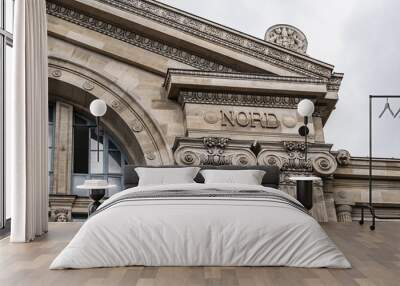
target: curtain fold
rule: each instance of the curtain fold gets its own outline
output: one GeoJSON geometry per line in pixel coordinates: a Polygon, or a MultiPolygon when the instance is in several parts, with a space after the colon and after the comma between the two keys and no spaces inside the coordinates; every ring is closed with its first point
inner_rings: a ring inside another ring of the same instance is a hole
{"type": "Polygon", "coordinates": [[[10,98],[6,98],[7,109],[6,114],[6,164],[7,168],[6,177],[6,185],[11,191],[11,242],[26,242],[30,241],[46,232],[48,228],[48,159],[48,115],[47,34],[47,24],[45,0],[16,0],[15,5],[14,60],[15,64],[13,78],[13,93],[10,98]]]}

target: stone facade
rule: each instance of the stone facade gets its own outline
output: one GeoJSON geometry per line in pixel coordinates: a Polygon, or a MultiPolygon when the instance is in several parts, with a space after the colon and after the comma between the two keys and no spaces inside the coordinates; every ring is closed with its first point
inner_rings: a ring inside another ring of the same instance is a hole
{"type": "MultiPolygon", "coordinates": [[[[294,183],[287,179],[291,175],[312,174],[322,179],[314,184],[314,206],[310,213],[320,221],[351,221],[358,212],[357,203],[367,201],[365,158],[352,158],[346,150],[332,151],[332,145],[325,141],[324,126],[335,107],[343,74],[333,72],[334,67],[305,55],[308,43],[304,34],[296,28],[288,25],[277,25],[268,30],[265,40],[252,37],[159,3],[147,0],[111,0],[69,1],[47,0],[49,46],[49,99],[56,103],[56,131],[53,192],[50,196],[50,213],[52,221],[69,221],[74,214],[85,213],[89,198],[71,195],[72,111],[76,110],[88,114],[89,103],[96,98],[103,99],[109,107],[102,121],[106,130],[112,134],[123,148],[129,163],[152,165],[273,165],[279,166],[282,171],[280,189],[292,195],[296,196],[294,183]],[[297,132],[303,121],[296,111],[298,102],[305,98],[312,99],[316,108],[309,125],[310,130],[307,161],[303,139],[297,132]]],[[[394,190],[400,182],[400,162],[396,160],[387,161],[377,160],[375,164],[379,170],[379,191],[374,195],[382,205],[400,203],[400,195],[394,190]]]]}

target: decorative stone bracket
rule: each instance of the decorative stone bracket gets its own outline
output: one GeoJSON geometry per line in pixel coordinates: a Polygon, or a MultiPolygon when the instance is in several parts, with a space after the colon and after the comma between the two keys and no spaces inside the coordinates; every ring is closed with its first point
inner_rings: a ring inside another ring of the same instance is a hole
{"type": "Polygon", "coordinates": [[[72,206],[77,196],[73,195],[52,195],[49,201],[50,210],[50,216],[49,220],[55,222],[68,222],[72,220],[72,206]]]}
{"type": "Polygon", "coordinates": [[[175,161],[178,165],[239,165],[244,166],[257,164],[256,158],[251,149],[252,144],[250,141],[242,140],[232,140],[222,137],[206,137],[202,138],[176,138],[175,143],[173,148],[175,161]]]}
{"type": "Polygon", "coordinates": [[[327,144],[310,144],[308,147],[308,157],[306,161],[305,156],[305,143],[298,141],[286,141],[282,142],[265,142],[259,143],[260,147],[260,151],[257,157],[257,165],[263,165],[278,166],[282,171],[292,173],[298,173],[302,174],[307,173],[313,173],[318,176],[323,177],[327,177],[333,174],[337,168],[337,162],[335,157],[330,153],[331,145],[327,144]]]}

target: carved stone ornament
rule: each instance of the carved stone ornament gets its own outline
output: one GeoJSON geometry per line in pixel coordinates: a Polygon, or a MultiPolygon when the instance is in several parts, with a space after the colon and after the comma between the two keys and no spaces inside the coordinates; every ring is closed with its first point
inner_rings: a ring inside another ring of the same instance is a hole
{"type": "Polygon", "coordinates": [[[288,157],[284,159],[282,166],[282,170],[287,171],[312,171],[312,167],[311,160],[309,159],[305,160],[305,144],[301,142],[297,142],[285,141],[284,143],[284,147],[287,153],[288,157]]]}
{"type": "Polygon", "coordinates": [[[52,76],[56,78],[63,76],[62,75],[62,74],[61,70],[55,69],[57,70],[53,70],[51,73],[52,76]]]}
{"type": "Polygon", "coordinates": [[[276,154],[272,152],[268,152],[265,155],[263,160],[265,165],[270,166],[276,166],[280,168],[281,169],[283,165],[283,161],[282,163],[283,158],[277,154],[276,154]]]}
{"type": "Polygon", "coordinates": [[[224,156],[225,149],[228,144],[230,140],[229,138],[219,137],[205,137],[203,140],[204,147],[206,148],[207,153],[206,155],[202,154],[200,156],[200,163],[203,165],[232,165],[232,156],[224,156]]]}
{"type": "Polygon", "coordinates": [[[265,35],[265,40],[294,51],[305,54],[307,50],[308,43],[304,33],[295,27],[290,25],[280,24],[272,26],[268,29],[265,35]]]}
{"type": "Polygon", "coordinates": [[[182,104],[188,103],[201,104],[226,105],[243,106],[265,107],[274,108],[280,108],[297,109],[297,106],[300,101],[299,98],[283,96],[270,96],[260,95],[238,94],[222,93],[208,92],[186,91],[181,91],[179,97],[179,102],[182,104]]]}
{"type": "Polygon", "coordinates": [[[297,124],[297,119],[295,117],[291,116],[284,116],[282,120],[283,125],[288,128],[294,128],[297,124]]]}
{"type": "Polygon", "coordinates": [[[213,112],[209,111],[211,112],[206,112],[203,117],[205,122],[209,123],[210,124],[215,124],[220,120],[219,115],[217,112],[213,112]]]}
{"type": "Polygon", "coordinates": [[[56,209],[52,209],[51,212],[50,220],[56,222],[67,222],[71,220],[70,216],[71,216],[70,210],[66,208],[58,208],[56,209]]]}
{"type": "Polygon", "coordinates": [[[152,160],[151,161],[156,159],[156,155],[152,152],[148,152],[147,154],[146,152],[146,157],[148,160],[152,160]]]}
{"type": "Polygon", "coordinates": [[[321,176],[328,176],[332,174],[336,171],[337,167],[337,163],[335,159],[331,154],[327,153],[321,153],[312,158],[312,166],[315,173],[321,176]]]}
{"type": "Polygon", "coordinates": [[[85,81],[82,86],[83,88],[84,89],[88,91],[90,91],[94,89],[94,85],[89,81],[85,81]]]}
{"type": "Polygon", "coordinates": [[[132,120],[131,124],[131,128],[133,131],[138,133],[139,132],[143,131],[143,124],[137,119],[133,119],[135,120],[132,120]]]}
{"type": "Polygon", "coordinates": [[[351,159],[351,155],[350,155],[349,151],[341,149],[342,150],[338,150],[338,152],[336,156],[336,159],[337,161],[340,166],[346,166],[350,164],[351,159]]]}
{"type": "Polygon", "coordinates": [[[192,151],[189,150],[189,151],[182,152],[180,156],[181,162],[185,165],[200,165],[201,160],[200,158],[200,154],[196,152],[192,151]]]}

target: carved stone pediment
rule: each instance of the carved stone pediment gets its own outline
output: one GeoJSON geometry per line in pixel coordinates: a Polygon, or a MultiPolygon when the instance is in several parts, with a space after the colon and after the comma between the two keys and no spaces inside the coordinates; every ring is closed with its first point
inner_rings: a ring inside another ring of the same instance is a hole
{"type": "Polygon", "coordinates": [[[223,137],[204,137],[202,138],[176,138],[174,146],[174,157],[177,164],[182,165],[237,165],[241,166],[256,165],[256,158],[254,154],[251,150],[251,144],[249,141],[239,140],[233,140],[223,137]]]}

